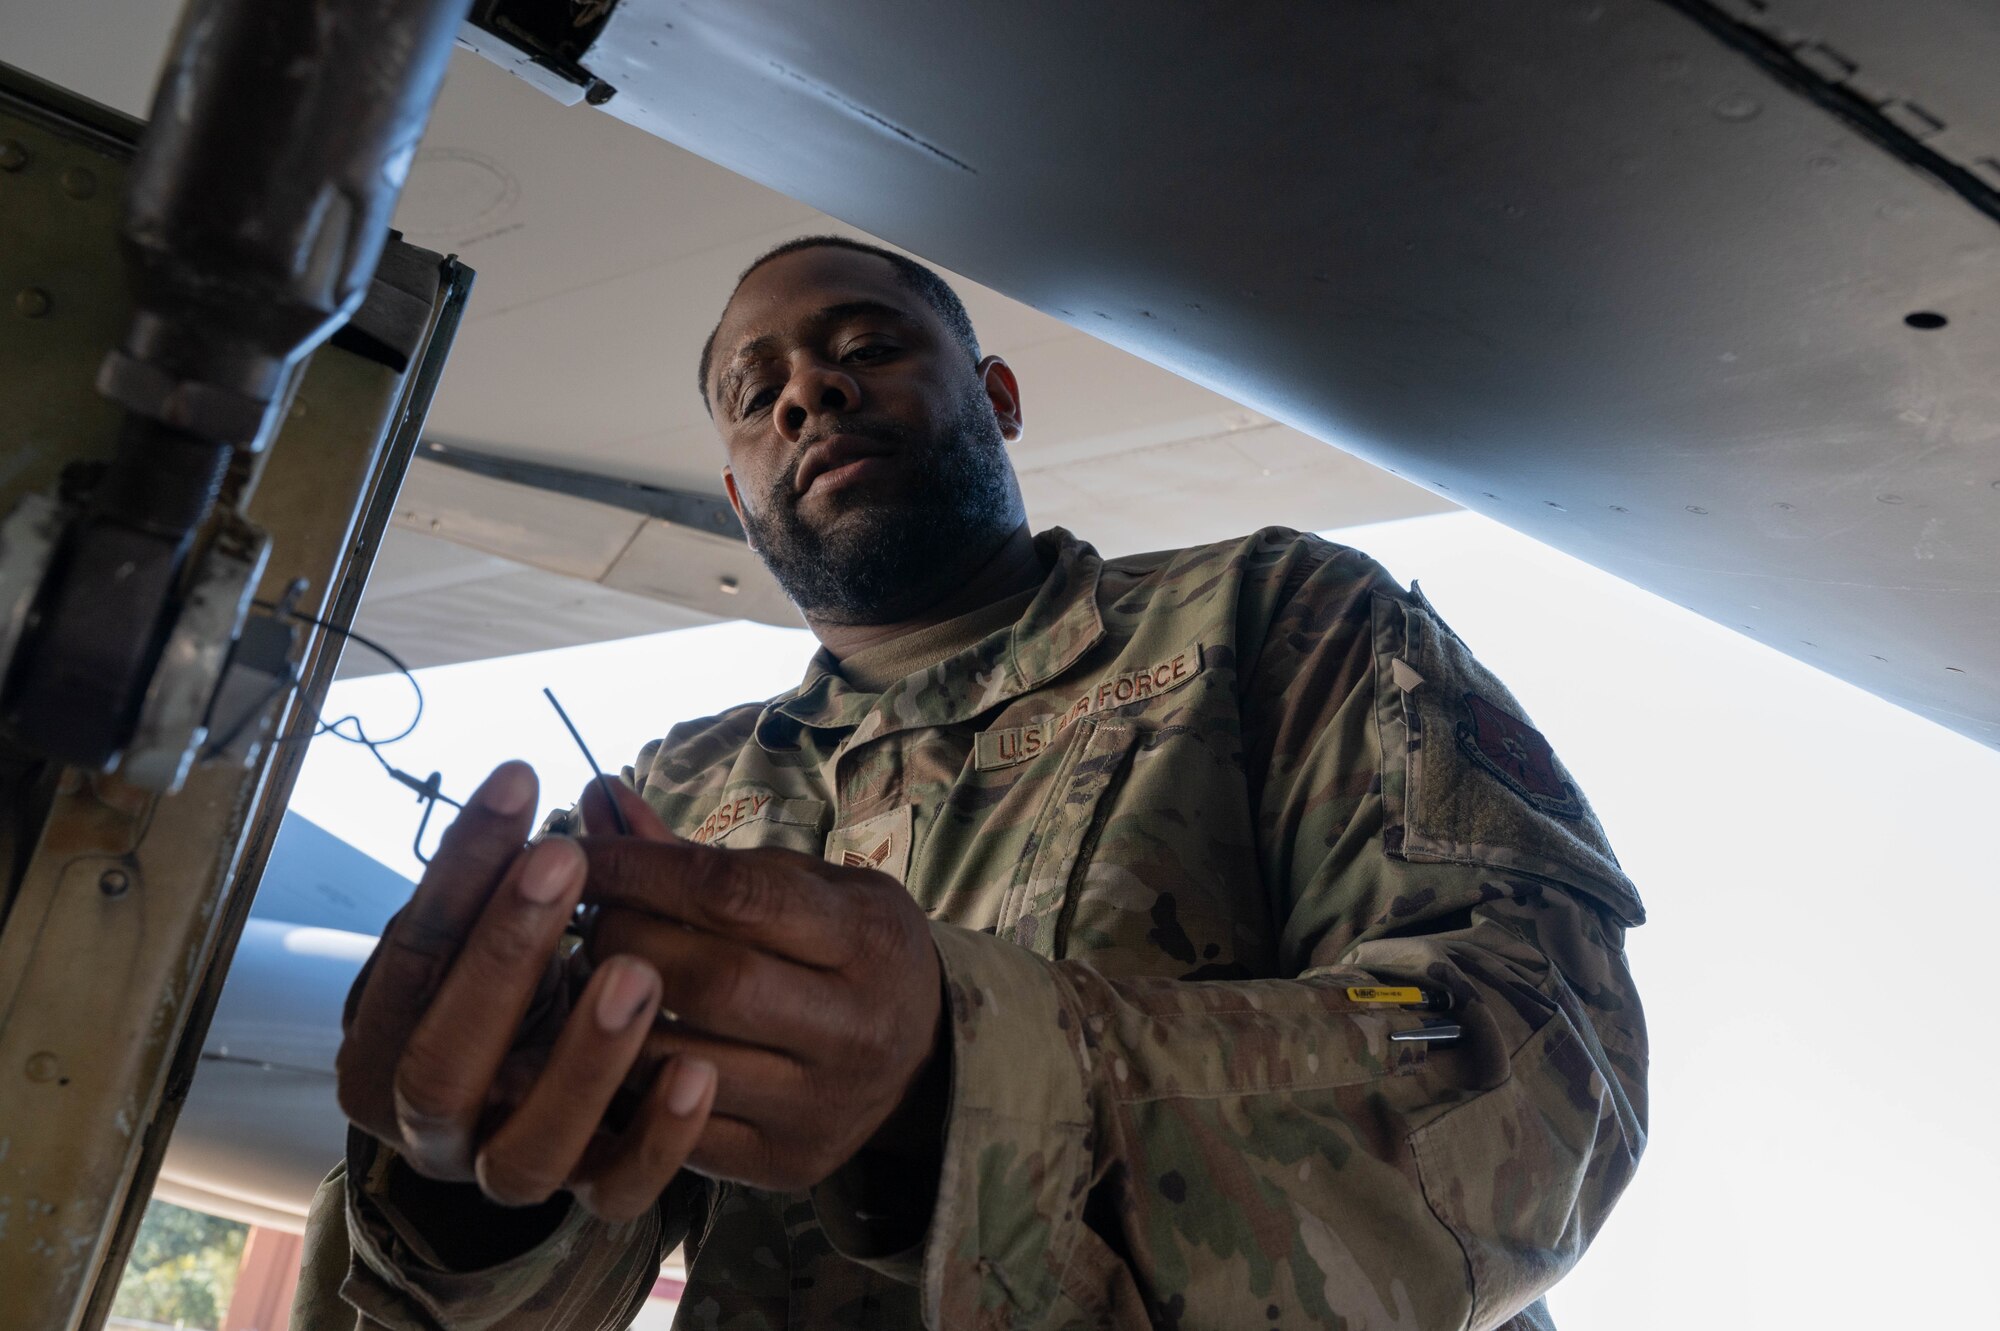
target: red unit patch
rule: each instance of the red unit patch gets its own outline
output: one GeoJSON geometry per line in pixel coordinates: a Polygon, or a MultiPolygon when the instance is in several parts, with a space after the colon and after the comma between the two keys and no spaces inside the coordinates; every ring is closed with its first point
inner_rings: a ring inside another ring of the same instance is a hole
{"type": "Polygon", "coordinates": [[[1463,695],[1469,722],[1460,722],[1456,736],[1461,749],[1533,807],[1554,815],[1574,819],[1582,817],[1584,811],[1580,794],[1561,774],[1548,741],[1531,725],[1473,693],[1463,695]]]}

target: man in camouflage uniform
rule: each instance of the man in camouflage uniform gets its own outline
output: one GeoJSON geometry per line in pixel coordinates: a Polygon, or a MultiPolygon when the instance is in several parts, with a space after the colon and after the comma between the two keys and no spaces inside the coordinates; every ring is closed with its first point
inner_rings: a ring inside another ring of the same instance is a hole
{"type": "Polygon", "coordinates": [[[882,252],[820,240],[760,260],[738,285],[701,367],[745,527],[824,643],[801,686],[777,699],[678,727],[628,771],[622,836],[603,794],[586,794],[581,841],[552,835],[521,851],[535,785],[518,763],[489,777],[355,989],[340,1064],[342,1103],[358,1127],[315,1207],[296,1327],[612,1329],[635,1315],[666,1252],[684,1243],[690,1270],[678,1325],[707,1328],[1544,1327],[1540,1295],[1576,1260],[1628,1180],[1644,1143],[1645,1035],[1621,940],[1643,911],[1583,799],[1518,706],[1424,601],[1359,553],[1278,529],[1202,548],[1108,560],[1060,529],[1030,537],[1003,444],[1020,433],[1019,389],[1004,363],[980,356],[961,307],[932,273],[882,252]],[[579,900],[600,907],[587,953],[563,959],[562,926],[579,900]]]}

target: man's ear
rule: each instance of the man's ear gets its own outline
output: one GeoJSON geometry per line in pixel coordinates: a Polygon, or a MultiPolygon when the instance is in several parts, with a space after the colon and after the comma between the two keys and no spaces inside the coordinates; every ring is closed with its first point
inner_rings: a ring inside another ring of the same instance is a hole
{"type": "Polygon", "coordinates": [[[1023,436],[1024,425],[1018,381],[1012,369],[999,356],[987,356],[977,366],[976,373],[980,376],[985,393],[994,410],[1003,438],[1010,443],[1017,441],[1023,436]]]}
{"type": "Polygon", "coordinates": [[[731,467],[725,463],[722,474],[726,495],[731,506],[744,530],[747,542],[754,551],[756,547],[755,539],[749,523],[745,520],[745,509],[731,467]]]}

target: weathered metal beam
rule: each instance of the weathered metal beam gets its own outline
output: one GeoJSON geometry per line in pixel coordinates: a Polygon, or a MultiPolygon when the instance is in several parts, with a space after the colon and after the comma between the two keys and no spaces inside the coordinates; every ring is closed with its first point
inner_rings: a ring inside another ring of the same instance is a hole
{"type": "MultiPolygon", "coordinates": [[[[62,1331],[101,1321],[196,1051],[340,645],[327,633],[303,636],[303,684],[283,705],[285,739],[248,769],[223,762],[196,768],[178,795],[158,796],[113,777],[65,772],[37,825],[14,827],[4,842],[35,848],[13,873],[0,945],[0,1282],[7,1325],[62,1331]]],[[[9,404],[0,508],[108,454],[117,414],[91,401],[91,376],[129,311],[113,273],[124,156],[101,124],[72,124],[26,80],[8,79],[0,99],[0,141],[18,147],[0,181],[0,291],[33,287],[47,296],[43,313],[0,338],[0,401],[9,404]]],[[[275,603],[297,579],[309,585],[297,608],[336,625],[350,617],[419,431],[470,273],[433,255],[428,338],[407,372],[335,346],[321,349],[306,369],[283,430],[260,464],[232,475],[235,504],[276,543],[257,596],[275,603]]],[[[0,810],[35,806],[7,799],[0,810]]]]}

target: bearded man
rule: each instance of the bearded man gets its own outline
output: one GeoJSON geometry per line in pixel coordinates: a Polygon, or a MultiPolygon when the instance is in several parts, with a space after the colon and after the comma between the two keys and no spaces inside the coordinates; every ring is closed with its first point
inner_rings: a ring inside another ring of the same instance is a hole
{"type": "Polygon", "coordinates": [[[677,1326],[712,1328],[1545,1327],[1541,1295],[1578,1257],[1630,1177],[1645,1140],[1645,1032],[1621,944],[1643,910],[1576,787],[1513,700],[1423,601],[1359,553],[1281,529],[1201,548],[1107,560],[1063,530],[1031,535],[1005,446],[1022,433],[1021,389],[937,275],[899,255],[834,237],[780,246],[743,274],[703,357],[699,378],[726,452],[725,484],[747,533],[823,645],[797,690],[675,729],[639,756],[613,810],[601,792],[524,850],[537,789],[524,765],[498,768],[469,805],[352,994],[338,1070],[351,1147],[316,1201],[295,1328],[622,1328],[639,1312],[666,1252],[684,1244],[690,1270],[677,1326]],[[577,905],[596,908],[584,947],[564,944],[577,905]]]}

